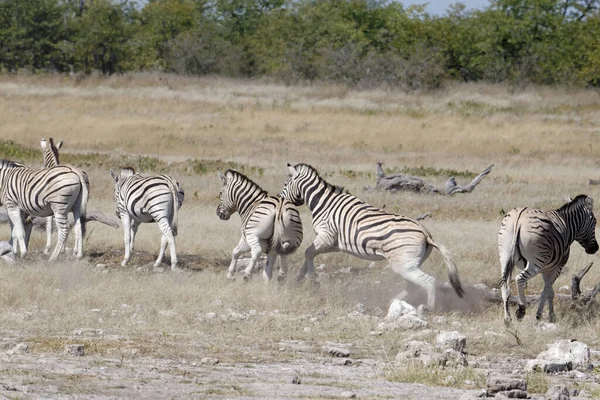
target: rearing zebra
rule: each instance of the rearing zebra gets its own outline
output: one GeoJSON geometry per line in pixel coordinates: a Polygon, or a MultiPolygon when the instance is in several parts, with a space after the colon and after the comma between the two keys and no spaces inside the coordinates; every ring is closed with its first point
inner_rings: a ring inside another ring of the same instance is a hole
{"type": "MultiPolygon", "coordinates": [[[[63,144],[63,141],[58,142],[58,144],[54,144],[53,138],[51,138],[47,141],[42,137],[40,144],[43,154],[43,168],[51,168],[60,165],[59,156],[59,151],[63,144]]],[[[53,216],[46,217],[46,245],[44,250],[44,254],[49,254],[52,243],[52,228],[53,216]]],[[[89,193],[89,182],[88,177],[85,171],[78,169],[83,174],[89,193]]],[[[78,247],[77,238],[76,239],[73,249],[74,253],[78,247]]],[[[67,164],[62,164],[66,167],[77,168],[67,164]]]]}
{"type": "MultiPolygon", "coordinates": [[[[299,164],[292,166],[288,164],[290,177],[286,182],[280,194],[297,206],[306,203],[312,213],[314,230],[317,235],[313,243],[305,252],[305,260],[297,280],[302,280],[307,273],[314,274],[314,257],[320,253],[342,251],[363,259],[372,260],[387,259],[394,271],[406,279],[408,285],[417,285],[427,292],[427,307],[433,311],[435,304],[435,278],[421,271],[420,267],[433,248],[438,248],[448,268],[449,279],[457,295],[462,297],[463,293],[456,266],[449,251],[443,246],[435,242],[429,232],[415,220],[387,212],[372,206],[326,182],[311,165],[299,164]]],[[[403,298],[408,293],[408,288],[396,298],[403,298]]]]}
{"type": "Polygon", "coordinates": [[[516,278],[518,297],[517,319],[521,320],[526,314],[524,289],[527,281],[541,272],[544,280],[544,288],[540,298],[536,319],[541,319],[546,299],[548,303],[550,321],[554,321],[555,317],[553,305],[554,293],[552,286],[560,274],[569,257],[571,243],[577,241],[589,255],[596,253],[599,247],[595,237],[596,218],[593,213],[593,199],[585,195],[580,195],[557,210],[546,212],[526,207],[513,209],[504,217],[498,236],[499,253],[501,265],[501,280],[505,325],[510,325],[511,320],[508,304],[510,293],[510,277],[515,266],[523,270],[516,278]]]}
{"type": "Polygon", "coordinates": [[[125,266],[130,259],[135,237],[139,224],[144,223],[157,222],[162,234],[160,250],[159,255],[154,265],[156,267],[160,266],[168,242],[171,256],[171,269],[176,270],[178,263],[174,238],[177,234],[178,212],[184,201],[184,191],[174,179],[166,175],[161,175],[146,177],[136,174],[133,168],[123,168],[117,176],[111,168],[110,172],[115,182],[115,199],[117,207],[117,214],[121,219],[124,231],[125,255],[121,265],[125,266]]]}
{"type": "Polygon", "coordinates": [[[234,170],[227,170],[224,174],[218,173],[223,185],[220,192],[220,202],[217,208],[217,215],[223,220],[228,220],[233,213],[239,212],[242,221],[241,228],[241,236],[238,245],[234,248],[231,263],[228,270],[228,278],[233,279],[237,261],[240,256],[250,251],[252,256],[251,262],[245,270],[245,279],[249,278],[262,252],[267,254],[267,264],[264,271],[265,277],[268,281],[272,278],[273,268],[277,255],[280,255],[281,265],[277,280],[281,282],[286,278],[287,270],[287,256],[296,250],[300,245],[303,238],[302,223],[297,209],[289,202],[280,197],[274,196],[269,196],[265,190],[241,173],[234,170]]]}
{"type": "Polygon", "coordinates": [[[63,250],[68,233],[68,212],[73,212],[77,247],[75,252],[78,258],[82,258],[82,239],[85,232],[86,210],[89,193],[83,174],[79,170],[66,166],[58,166],[43,170],[33,170],[23,164],[6,160],[0,160],[0,202],[5,205],[11,224],[11,236],[15,253],[20,252],[23,257],[27,252],[27,245],[24,228],[24,220],[27,215],[35,217],[45,217],[54,215],[58,233],[58,241],[49,260],[54,261],[63,250]]]}

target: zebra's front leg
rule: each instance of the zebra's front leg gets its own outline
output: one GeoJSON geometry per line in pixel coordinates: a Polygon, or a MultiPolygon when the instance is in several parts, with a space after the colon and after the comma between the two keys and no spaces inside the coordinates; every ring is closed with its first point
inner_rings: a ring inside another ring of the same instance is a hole
{"type": "Polygon", "coordinates": [[[236,268],[237,261],[240,256],[250,251],[250,247],[245,240],[244,236],[242,236],[239,241],[237,245],[234,249],[232,255],[232,259],[229,266],[227,276],[228,279],[234,279],[234,276],[236,268]]]}
{"type": "Polygon", "coordinates": [[[542,319],[544,303],[542,301],[544,294],[548,303],[549,313],[549,321],[553,323],[555,322],[556,318],[554,311],[554,305],[553,303],[555,294],[553,289],[553,285],[556,280],[560,274],[562,269],[562,265],[556,267],[549,273],[543,273],[544,285],[544,289],[540,298],[540,301],[537,313],[536,314],[536,318],[538,321],[542,319]]]}
{"type": "Polygon", "coordinates": [[[50,254],[51,249],[52,245],[52,230],[53,218],[54,217],[50,216],[46,218],[46,243],[45,248],[43,252],[45,254],[50,254]]]}
{"type": "Polygon", "coordinates": [[[318,234],[313,243],[305,251],[305,261],[299,272],[297,279],[297,282],[301,282],[305,277],[307,273],[313,278],[315,277],[314,268],[314,259],[318,254],[337,251],[334,247],[335,241],[332,234],[318,234]]]}
{"type": "MultiPolygon", "coordinates": [[[[133,253],[134,249],[134,243],[135,239],[140,223],[134,220],[132,220],[131,223],[131,232],[130,245],[130,249],[133,253]]],[[[165,246],[166,248],[166,243],[165,246]]],[[[163,252],[164,254],[164,249],[163,252]]]]}
{"type": "Polygon", "coordinates": [[[272,249],[267,255],[267,262],[264,270],[263,273],[264,278],[267,283],[271,281],[273,274],[273,268],[277,255],[276,251],[272,249]]]}
{"type": "Polygon", "coordinates": [[[129,261],[131,257],[131,248],[130,250],[131,242],[131,218],[128,213],[121,213],[120,217],[123,225],[124,235],[124,239],[125,251],[124,258],[120,266],[125,266],[129,261]]]}
{"type": "MultiPolygon", "coordinates": [[[[518,321],[521,321],[524,317],[526,313],[526,300],[524,290],[528,280],[536,276],[539,272],[540,268],[534,264],[528,261],[526,268],[515,278],[516,282],[517,289],[518,295],[518,306],[516,312],[516,317],[518,321]]],[[[544,291],[540,299],[540,306],[543,310],[543,304],[542,299],[545,303],[544,291]]]]}
{"type": "Polygon", "coordinates": [[[54,218],[57,230],[57,234],[58,238],[57,243],[48,261],[56,261],[60,253],[64,251],[65,246],[68,235],[68,216],[66,212],[64,213],[54,211],[54,218]]]}

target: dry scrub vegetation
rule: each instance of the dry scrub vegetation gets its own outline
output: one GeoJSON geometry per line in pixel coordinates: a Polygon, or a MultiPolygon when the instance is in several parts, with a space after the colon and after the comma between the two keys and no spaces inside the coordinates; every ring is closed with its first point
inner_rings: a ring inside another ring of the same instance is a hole
{"type": "MultiPolygon", "coordinates": [[[[532,309],[515,330],[522,345],[503,327],[500,305],[488,305],[472,294],[463,302],[448,296],[438,313],[448,318],[429,321],[433,330],[459,330],[469,337],[468,350],[475,366],[459,371],[394,366],[391,362],[404,340],[420,332],[396,331],[370,335],[405,282],[382,263],[371,264],[340,253],[318,256],[320,287],[270,286],[255,278],[251,283],[227,282],[225,270],[239,234],[238,217],[223,223],[215,214],[219,184],[217,169],[239,168],[272,193],[279,190],[285,178],[285,163],[307,162],[318,168],[327,179],[375,205],[410,216],[433,212],[424,223],[437,240],[453,251],[463,283],[496,286],[500,274],[496,240],[503,210],[523,205],[547,209],[560,207],[566,195],[585,193],[600,201],[599,186],[588,186],[587,179],[600,177],[597,147],[600,109],[599,92],[532,88],[514,94],[502,87],[477,84],[453,86],[441,92],[417,94],[389,91],[352,91],[340,86],[287,87],[264,81],[241,81],[144,74],[78,80],[65,76],[0,76],[0,116],[3,139],[15,142],[2,145],[0,156],[39,166],[38,139],[51,137],[65,141],[63,161],[83,166],[89,175],[92,196],[88,207],[114,216],[113,187],[108,170],[129,163],[144,173],[167,172],[176,177],[186,190],[177,245],[185,271],[177,274],[150,267],[160,244],[156,226],[141,226],[130,267],[121,268],[123,231],[90,223],[82,263],[66,257],[57,264],[47,264],[39,253],[2,268],[0,288],[0,318],[4,343],[26,342],[36,361],[26,356],[1,356],[2,375],[14,382],[9,396],[97,395],[132,397],[279,397],[290,396],[335,398],[346,388],[366,397],[429,396],[420,385],[403,392],[401,381],[474,389],[484,386],[486,366],[510,372],[558,338],[576,338],[598,350],[600,320],[581,321],[568,315],[568,305],[557,301],[559,329],[551,332],[536,332],[532,309]],[[472,194],[451,196],[364,192],[364,185],[375,183],[374,169],[377,159],[393,170],[420,171],[425,179],[441,187],[451,169],[467,177],[494,162],[494,170],[472,194]],[[351,347],[354,366],[337,366],[319,349],[330,341],[351,347]],[[60,355],[65,344],[85,343],[87,362],[60,355]],[[201,357],[218,357],[219,366],[200,366],[201,357]],[[290,384],[296,374],[303,385],[290,384]]],[[[595,258],[574,245],[566,273],[558,279],[555,288],[570,284],[570,274],[595,258]]],[[[434,252],[423,268],[445,282],[447,278],[442,259],[434,252]]],[[[543,393],[554,378],[534,374],[528,377],[531,391],[543,393]]],[[[303,250],[313,237],[308,211],[301,209],[306,232],[303,250]]],[[[45,237],[39,232],[32,237],[31,250],[42,250],[45,237]]],[[[529,283],[527,293],[540,293],[543,281],[539,277],[529,283]]],[[[600,280],[600,267],[595,265],[583,286],[600,280]]],[[[435,397],[455,398],[458,392],[440,388],[435,397]]],[[[291,258],[296,269],[304,258],[301,250],[291,258]]],[[[600,394],[598,387],[587,385],[588,393],[600,394]]],[[[3,238],[8,238],[8,227],[0,228],[3,238]]],[[[433,341],[431,330],[424,338],[433,341]]]]}

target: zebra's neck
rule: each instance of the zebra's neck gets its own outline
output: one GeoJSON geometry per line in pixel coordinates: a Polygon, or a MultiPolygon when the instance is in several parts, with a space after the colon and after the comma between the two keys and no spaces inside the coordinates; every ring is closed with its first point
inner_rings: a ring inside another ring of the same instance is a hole
{"type": "Polygon", "coordinates": [[[576,234],[579,230],[579,219],[577,215],[580,210],[576,207],[569,207],[567,208],[561,209],[554,211],[555,215],[566,225],[566,231],[562,233],[568,236],[566,238],[569,246],[575,239],[576,234]]]}
{"type": "Polygon", "coordinates": [[[50,149],[46,149],[44,152],[44,168],[48,168],[55,167],[59,165],[58,155],[54,154],[54,152],[50,149]]]}
{"type": "Polygon", "coordinates": [[[252,190],[247,193],[240,194],[234,198],[234,203],[240,215],[243,220],[252,213],[251,212],[257,203],[266,197],[267,197],[267,192],[263,190],[259,187],[255,186],[252,190]]]}
{"type": "Polygon", "coordinates": [[[302,189],[305,203],[310,210],[313,216],[317,214],[321,211],[323,202],[336,192],[335,188],[320,177],[315,177],[317,178],[304,185],[302,189]]]}

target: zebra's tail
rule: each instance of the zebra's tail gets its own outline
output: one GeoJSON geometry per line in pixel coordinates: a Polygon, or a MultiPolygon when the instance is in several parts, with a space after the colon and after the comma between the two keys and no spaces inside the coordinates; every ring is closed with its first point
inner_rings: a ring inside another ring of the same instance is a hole
{"type": "Polygon", "coordinates": [[[73,168],[73,171],[77,174],[81,184],[82,190],[80,194],[80,215],[81,221],[82,241],[85,236],[86,231],[87,213],[87,205],[89,197],[89,182],[86,173],[82,171],[78,168],[73,168]]]}
{"type": "Polygon", "coordinates": [[[174,182],[170,179],[168,179],[169,187],[171,191],[173,202],[173,216],[171,222],[171,228],[173,236],[177,236],[178,232],[178,211],[179,207],[178,192],[177,188],[174,182]]]}
{"type": "Polygon", "coordinates": [[[442,257],[448,268],[448,272],[449,280],[454,290],[458,296],[462,298],[465,293],[459,278],[457,267],[454,261],[450,252],[446,247],[435,242],[431,236],[428,236],[427,243],[436,248],[440,251],[442,257]]]}
{"type": "Polygon", "coordinates": [[[291,253],[298,249],[302,241],[302,232],[299,213],[296,208],[291,206],[291,203],[284,201],[280,201],[276,210],[275,216],[273,237],[272,238],[272,247],[275,247],[277,254],[286,255],[291,253]],[[286,233],[291,230],[296,230],[291,241],[286,233]],[[298,224],[300,228],[298,231],[298,224]]]}
{"type": "Polygon", "coordinates": [[[515,251],[519,235],[518,220],[515,224],[510,250],[510,256],[502,272],[502,275],[500,281],[500,286],[501,286],[510,281],[515,265],[514,256],[515,258],[515,251]]]}

